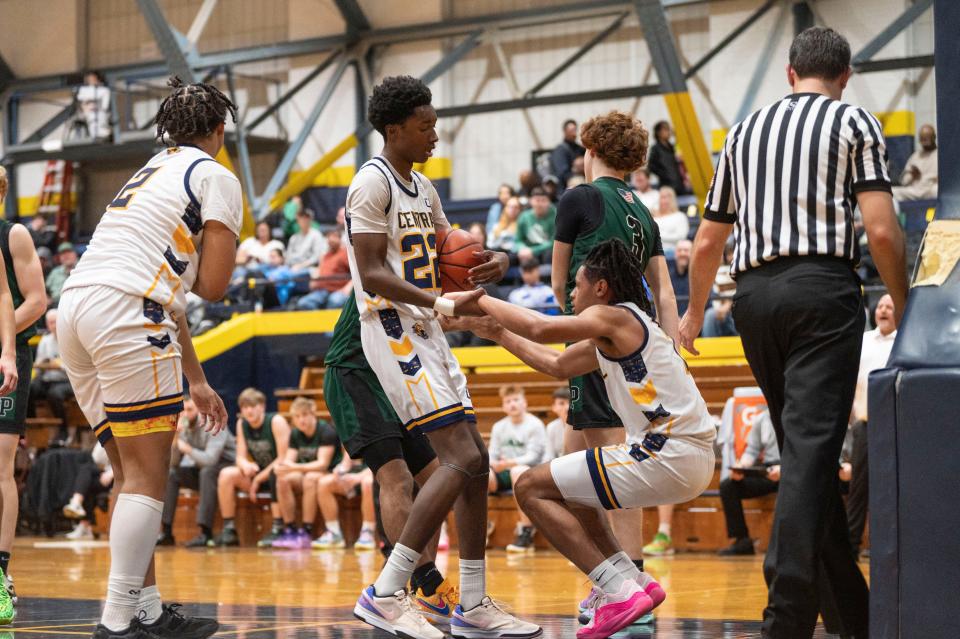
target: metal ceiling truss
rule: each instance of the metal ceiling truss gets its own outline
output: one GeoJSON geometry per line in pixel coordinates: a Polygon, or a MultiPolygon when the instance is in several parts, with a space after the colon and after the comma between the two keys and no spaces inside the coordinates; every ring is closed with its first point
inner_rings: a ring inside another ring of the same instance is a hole
{"type": "Polygon", "coordinates": [[[852,63],[854,70],[860,73],[865,73],[924,67],[932,67],[934,63],[934,54],[909,56],[888,59],[874,60],[874,56],[909,26],[914,23],[917,18],[933,6],[933,0],[917,0],[914,4],[909,7],[888,26],[858,52],[853,56],[852,63]]]}

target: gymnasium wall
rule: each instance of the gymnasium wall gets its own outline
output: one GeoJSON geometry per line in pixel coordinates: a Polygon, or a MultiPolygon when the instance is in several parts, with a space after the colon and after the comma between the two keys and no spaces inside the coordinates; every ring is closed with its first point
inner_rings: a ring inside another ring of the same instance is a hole
{"type": "MultiPolygon", "coordinates": [[[[626,109],[650,124],[668,116],[662,97],[602,101],[446,119],[439,124],[441,141],[435,156],[446,159],[451,198],[460,199],[491,197],[501,181],[516,181],[517,172],[529,164],[531,149],[552,147],[559,141],[561,122],[569,116],[580,120],[613,108],[626,109]]],[[[156,45],[134,3],[123,0],[99,0],[90,3],[55,0],[61,11],[52,23],[25,14],[31,0],[5,0],[0,7],[0,51],[17,74],[51,71],[32,67],[43,54],[22,33],[7,44],[9,7],[15,8],[14,18],[30,21],[37,43],[77,31],[74,45],[55,49],[56,68],[105,65],[157,58],[156,45]]],[[[793,29],[793,13],[774,8],[711,62],[689,86],[709,148],[717,145],[736,118],[756,66],[762,60],[768,37],[782,23],[752,108],[775,99],[787,92],[784,67],[793,29]]],[[[220,0],[199,44],[201,52],[326,35],[343,31],[343,22],[331,0],[220,0]]],[[[934,120],[934,78],[929,70],[906,70],[854,76],[846,98],[884,116],[898,154],[910,153],[915,127],[934,120]]],[[[657,80],[635,13],[631,12],[621,28],[548,85],[540,94],[562,93],[651,83],[657,80]]],[[[609,17],[503,31],[496,36],[522,93],[540,79],[610,21],[609,17]]],[[[667,10],[683,63],[693,63],[759,7],[761,0],[718,0],[667,10]]],[[[487,41],[431,86],[438,107],[507,99],[513,96],[494,48],[487,41]]],[[[427,1],[359,0],[375,28],[442,20],[502,10],[564,4],[567,0],[522,0],[427,1]]],[[[324,54],[245,65],[236,69],[239,100],[252,119],[324,58],[324,54]]],[[[818,22],[835,27],[849,38],[855,52],[904,10],[909,0],[818,0],[813,4],[818,22]]],[[[305,170],[355,129],[355,74],[348,70],[293,167],[305,170]]],[[[442,51],[458,41],[398,43],[382,49],[374,63],[374,80],[396,73],[420,74],[437,61],[442,51]]],[[[328,69],[278,112],[279,123],[270,119],[257,129],[257,135],[295,135],[334,70],[328,69]]],[[[932,52],[932,12],[928,12],[877,55],[880,59],[932,52]]],[[[161,5],[174,26],[186,32],[202,0],[161,0],[161,5]]],[[[352,150],[337,161],[341,173],[319,176],[316,187],[342,189],[357,158],[352,150]]],[[[21,198],[29,198],[41,188],[42,164],[18,167],[21,198]]],[[[33,103],[21,109],[24,135],[56,111],[56,105],[33,103]]],[[[152,114],[158,101],[146,100],[136,106],[135,115],[142,122],[152,114]]],[[[255,188],[261,191],[270,177],[269,166],[255,169],[255,188]]],[[[320,202],[337,201],[337,192],[312,194],[320,202]]],[[[382,143],[375,132],[368,141],[374,154],[382,143]]],[[[62,103],[69,94],[47,96],[62,103]]]]}

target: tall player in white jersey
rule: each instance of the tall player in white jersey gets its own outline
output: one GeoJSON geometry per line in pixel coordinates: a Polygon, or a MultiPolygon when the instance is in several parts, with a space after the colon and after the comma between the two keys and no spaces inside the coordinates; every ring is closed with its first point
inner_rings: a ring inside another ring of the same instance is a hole
{"type": "Polygon", "coordinates": [[[87,249],[65,285],[59,308],[58,335],[64,367],[83,411],[108,453],[121,488],[111,521],[111,567],[103,616],[92,637],[96,639],[206,638],[218,630],[217,621],[184,617],[173,607],[163,606],[156,587],[152,557],[159,530],[171,449],[177,417],[183,405],[183,376],[208,430],[215,433],[226,425],[225,405],[207,383],[191,340],[184,313],[187,290],[213,302],[224,295],[233,266],[242,216],[241,190],[237,178],[213,159],[223,146],[226,115],[236,116],[235,106],[217,88],[204,84],[185,85],[175,77],[169,82],[173,91],[161,104],[156,119],[158,140],[168,136],[176,145],[155,155],[119,192],[106,210],[87,249]]]}
{"type": "MultiPolygon", "coordinates": [[[[427,161],[438,139],[430,89],[410,76],[388,77],[374,89],[368,105],[369,120],[385,139],[383,153],[360,168],[348,191],[346,207],[349,257],[361,319],[361,337],[364,355],[405,427],[426,432],[437,454],[441,466],[421,488],[402,533],[377,581],[363,591],[353,611],[359,619],[397,635],[417,639],[441,639],[445,634],[428,623],[412,605],[405,588],[424,549],[454,506],[460,545],[461,600],[449,620],[453,637],[536,637],[542,633],[537,625],[521,622],[498,607],[485,593],[485,542],[488,460],[485,446],[477,429],[465,378],[435,318],[435,311],[447,315],[465,312],[480,313],[475,302],[483,290],[468,293],[455,302],[441,297],[436,264],[437,232],[449,228],[437,192],[427,178],[411,169],[414,163],[427,161]]],[[[495,259],[484,266],[499,270],[495,259]]]]}
{"type": "Polygon", "coordinates": [[[625,425],[626,437],[623,444],[590,449],[558,458],[523,474],[514,489],[521,508],[551,543],[594,581],[592,621],[577,632],[579,638],[607,637],[650,611],[666,598],[661,587],[633,564],[618,543],[600,509],[637,508],[687,501],[699,495],[708,485],[714,469],[713,443],[716,432],[702,396],[672,340],[649,315],[650,305],[644,291],[641,264],[618,238],[596,245],[578,272],[572,298],[575,316],[547,316],[489,297],[480,298],[479,305],[494,321],[471,319],[454,321],[496,341],[533,368],[558,378],[568,378],[600,369],[612,406],[625,425]],[[576,342],[562,353],[542,344],[576,342]]]}

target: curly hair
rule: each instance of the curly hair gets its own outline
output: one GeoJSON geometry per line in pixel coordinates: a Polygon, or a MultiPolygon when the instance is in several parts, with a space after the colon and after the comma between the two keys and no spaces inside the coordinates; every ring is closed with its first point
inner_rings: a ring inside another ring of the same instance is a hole
{"type": "Polygon", "coordinates": [[[161,143],[167,135],[176,143],[181,143],[210,135],[221,123],[225,123],[227,114],[236,122],[237,116],[237,107],[227,96],[214,86],[205,83],[185,84],[178,76],[171,76],[167,83],[173,92],[162,101],[154,120],[156,125],[156,137],[161,143]]]}
{"type": "Polygon", "coordinates": [[[653,308],[645,290],[643,270],[640,261],[619,238],[612,238],[595,246],[587,256],[583,264],[584,274],[590,282],[596,282],[601,279],[606,280],[612,292],[610,303],[635,302],[644,312],[653,317],[653,308]]]}
{"type": "Polygon", "coordinates": [[[368,118],[370,122],[379,133],[386,138],[386,127],[391,124],[401,124],[414,114],[418,107],[430,105],[432,100],[432,92],[421,80],[405,75],[388,77],[375,87],[368,103],[368,118]]]}
{"type": "Polygon", "coordinates": [[[627,173],[635,170],[645,164],[648,147],[649,134],[641,122],[630,115],[619,111],[612,111],[605,115],[592,118],[581,126],[581,140],[584,147],[594,152],[602,161],[613,169],[627,173]]]}

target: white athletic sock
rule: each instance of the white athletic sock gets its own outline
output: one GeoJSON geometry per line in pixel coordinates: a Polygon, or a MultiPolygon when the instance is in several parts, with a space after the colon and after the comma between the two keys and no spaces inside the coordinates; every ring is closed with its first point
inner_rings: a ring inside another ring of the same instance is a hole
{"type": "Polygon", "coordinates": [[[379,597],[388,597],[399,591],[404,590],[422,554],[409,549],[398,542],[393,548],[389,558],[374,585],[375,594],[379,597]]]}
{"type": "Polygon", "coordinates": [[[636,581],[641,573],[634,563],[624,551],[620,552],[606,559],[623,575],[626,580],[636,581]]]}
{"type": "Polygon", "coordinates": [[[658,533],[662,533],[668,537],[671,537],[671,529],[672,527],[670,523],[666,523],[660,522],[658,529],[658,533]]]}
{"type": "Polygon", "coordinates": [[[144,624],[153,624],[162,614],[162,599],[157,586],[155,585],[148,587],[144,587],[141,592],[139,602],[138,610],[141,620],[144,624]]]}
{"type": "Polygon", "coordinates": [[[604,560],[587,575],[595,585],[607,594],[618,594],[626,580],[620,571],[608,560],[604,560]]]}
{"type": "Polygon", "coordinates": [[[332,521],[328,522],[325,522],[326,529],[335,534],[342,536],[341,528],[339,522],[340,521],[332,521]]]}
{"type": "Polygon", "coordinates": [[[485,595],[485,560],[465,560],[461,559],[459,563],[460,571],[461,605],[464,611],[468,611],[480,605],[485,595]]]}
{"type": "Polygon", "coordinates": [[[650,583],[654,581],[653,577],[645,572],[639,572],[638,576],[635,580],[641,588],[646,588],[650,583]]]}
{"type": "Polygon", "coordinates": [[[376,527],[376,523],[374,522],[370,522],[364,521],[361,528],[362,530],[366,530],[371,532],[375,531],[376,527]]]}
{"type": "Polygon", "coordinates": [[[118,497],[111,522],[110,548],[111,552],[111,562],[106,603],[101,620],[102,624],[111,630],[118,631],[128,628],[132,619],[136,617],[144,579],[154,551],[156,540],[160,530],[163,502],[141,495],[123,493],[118,497]]]}

